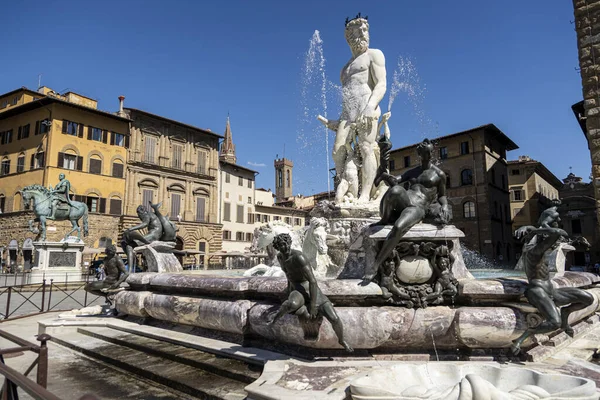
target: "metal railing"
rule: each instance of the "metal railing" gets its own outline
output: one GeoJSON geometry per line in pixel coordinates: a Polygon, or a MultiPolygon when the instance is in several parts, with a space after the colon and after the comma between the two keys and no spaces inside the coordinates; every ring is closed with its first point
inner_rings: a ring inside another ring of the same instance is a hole
{"type": "Polygon", "coordinates": [[[64,311],[76,308],[89,306],[104,298],[99,296],[88,295],[84,288],[88,281],[66,282],[59,282],[55,283],[53,278],[49,282],[44,278],[41,283],[16,285],[4,287],[0,287],[0,320],[4,321],[8,319],[20,318],[52,311],[64,311]]]}
{"type": "MultiPolygon", "coordinates": [[[[1,400],[19,400],[17,388],[20,388],[36,400],[62,400],[47,389],[48,379],[48,352],[47,341],[51,339],[50,335],[44,334],[38,335],[36,340],[40,341],[40,346],[36,345],[5,331],[0,330],[0,337],[18,345],[15,347],[0,349],[0,374],[6,378],[1,390],[1,400]],[[31,351],[38,355],[24,373],[21,373],[12,368],[7,366],[4,361],[4,355],[9,354],[20,353],[24,351],[31,351]],[[37,365],[36,377],[35,381],[27,377],[37,365]]],[[[95,396],[88,394],[80,398],[80,400],[98,400],[95,396]]]]}

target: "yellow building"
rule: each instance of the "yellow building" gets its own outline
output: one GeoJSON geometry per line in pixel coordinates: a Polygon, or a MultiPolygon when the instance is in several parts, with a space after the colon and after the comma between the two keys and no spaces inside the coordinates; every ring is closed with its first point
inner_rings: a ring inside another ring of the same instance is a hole
{"type": "MultiPolygon", "coordinates": [[[[35,237],[27,228],[27,220],[33,218],[33,212],[25,211],[19,190],[25,186],[36,183],[45,186],[56,185],[59,173],[64,173],[71,184],[72,199],[87,203],[90,213],[90,236],[85,241],[87,246],[98,246],[101,239],[105,244],[108,239],[116,241],[125,192],[125,178],[124,173],[129,142],[129,119],[123,116],[98,110],[96,100],[71,92],[59,94],[46,87],[34,91],[23,87],[0,96],[0,249],[14,239],[20,244],[28,237],[35,237]]],[[[69,222],[49,222],[48,227],[48,240],[59,240],[66,232],[69,222]]]]}

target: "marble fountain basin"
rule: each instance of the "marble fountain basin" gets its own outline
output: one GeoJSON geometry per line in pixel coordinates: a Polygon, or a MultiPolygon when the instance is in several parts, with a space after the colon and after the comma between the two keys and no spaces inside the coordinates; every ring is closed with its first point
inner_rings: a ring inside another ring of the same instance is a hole
{"type": "Polygon", "coordinates": [[[375,370],[350,382],[350,392],[353,400],[415,400],[420,399],[443,400],[534,400],[538,399],[551,400],[583,399],[596,400],[600,398],[595,382],[588,379],[565,375],[543,374],[529,369],[480,364],[455,364],[438,362],[417,364],[413,363],[404,363],[375,370]]]}

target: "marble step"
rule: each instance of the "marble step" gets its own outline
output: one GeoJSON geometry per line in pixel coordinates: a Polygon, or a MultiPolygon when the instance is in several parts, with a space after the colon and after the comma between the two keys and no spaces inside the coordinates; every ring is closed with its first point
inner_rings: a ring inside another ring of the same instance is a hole
{"type": "Polygon", "coordinates": [[[182,345],[175,344],[151,338],[125,332],[109,328],[95,327],[82,327],[77,329],[79,333],[112,343],[126,347],[159,357],[184,364],[235,380],[246,383],[251,383],[259,377],[262,370],[260,367],[252,366],[240,361],[212,354],[182,345]]]}
{"type": "Polygon", "coordinates": [[[70,331],[52,337],[53,342],[69,348],[92,358],[134,374],[140,377],[185,394],[190,398],[229,400],[239,400],[247,398],[244,388],[247,383],[209,372],[203,369],[149,354],[145,352],[110,342],[74,331],[70,331]]]}

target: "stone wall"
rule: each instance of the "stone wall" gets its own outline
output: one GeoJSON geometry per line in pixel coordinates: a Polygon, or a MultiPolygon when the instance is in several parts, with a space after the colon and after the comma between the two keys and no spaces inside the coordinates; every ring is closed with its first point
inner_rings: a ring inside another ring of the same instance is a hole
{"type": "Polygon", "coordinates": [[[600,197],[600,0],[573,0],[575,21],[575,27],[577,35],[577,44],[579,52],[579,61],[585,112],[588,140],[592,164],[592,172],[595,185],[596,213],[600,212],[598,205],[600,197]]]}

